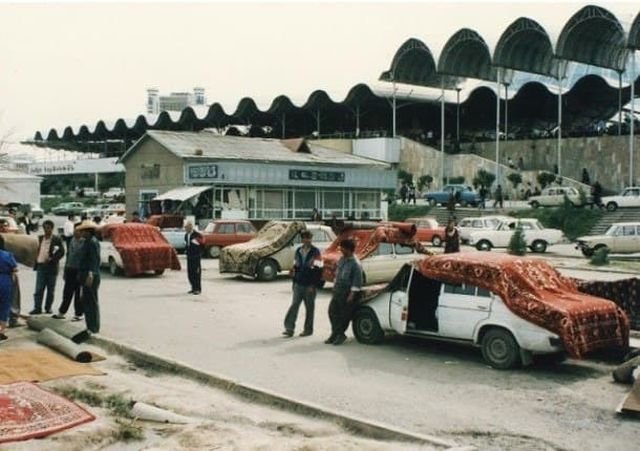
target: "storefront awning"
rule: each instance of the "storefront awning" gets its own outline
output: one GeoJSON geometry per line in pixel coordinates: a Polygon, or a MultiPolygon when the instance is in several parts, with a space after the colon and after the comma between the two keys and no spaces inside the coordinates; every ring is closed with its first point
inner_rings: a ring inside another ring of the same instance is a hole
{"type": "Polygon", "coordinates": [[[172,200],[173,201],[184,201],[194,197],[211,188],[210,186],[192,186],[186,187],[178,188],[168,191],[152,199],[154,201],[172,200]]]}

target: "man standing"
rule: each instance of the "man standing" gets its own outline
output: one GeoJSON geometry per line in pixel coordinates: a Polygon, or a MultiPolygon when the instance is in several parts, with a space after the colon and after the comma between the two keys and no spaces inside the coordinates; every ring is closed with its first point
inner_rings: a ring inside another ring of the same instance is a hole
{"type": "Polygon", "coordinates": [[[500,184],[498,184],[495,193],[495,197],[493,205],[493,208],[496,208],[499,204],[499,208],[503,209],[503,197],[502,188],[500,184]]]}
{"type": "Polygon", "coordinates": [[[97,226],[92,220],[85,220],[76,228],[81,235],[84,241],[80,251],[78,277],[80,284],[82,284],[82,291],[81,302],[84,310],[87,328],[91,333],[98,333],[100,329],[100,316],[98,298],[98,291],[101,279],[100,274],[100,244],[95,235],[97,226]]]}
{"type": "Polygon", "coordinates": [[[284,322],[285,330],[282,334],[287,337],[292,337],[294,333],[296,320],[301,302],[304,301],[305,309],[305,320],[303,332],[300,335],[301,337],[313,335],[314,312],[316,293],[316,289],[321,279],[321,262],[319,249],[311,244],[312,240],[312,233],[307,230],[301,232],[302,245],[296,251],[294,257],[294,265],[291,271],[293,278],[293,297],[291,305],[287,312],[284,322]]]}
{"type": "Polygon", "coordinates": [[[203,245],[203,237],[198,231],[194,230],[193,224],[189,220],[185,225],[185,238],[186,246],[187,266],[188,278],[192,289],[187,293],[197,295],[201,293],[201,260],[203,245]]]}
{"type": "Polygon", "coordinates": [[[67,252],[68,250],[69,243],[74,235],[75,215],[69,214],[63,226],[63,236],[65,243],[67,246],[67,252]]]}
{"type": "Polygon", "coordinates": [[[59,236],[53,234],[54,223],[50,220],[44,220],[43,225],[44,234],[38,237],[39,242],[36,263],[34,268],[37,272],[36,277],[36,287],[34,295],[34,309],[29,313],[32,315],[42,314],[42,303],[45,290],[46,289],[45,311],[50,314],[52,311],[56,281],[58,272],[59,261],[65,254],[63,242],[59,236]]]}
{"type": "Polygon", "coordinates": [[[353,311],[358,302],[362,284],[362,268],[360,262],[354,255],[355,247],[354,241],[350,239],[345,239],[340,242],[340,249],[343,255],[337,263],[337,269],[334,284],[334,292],[329,307],[329,316],[332,328],[331,336],[325,342],[325,344],[341,345],[346,339],[345,332],[351,320],[353,311]]]}
{"type": "Polygon", "coordinates": [[[82,232],[78,230],[79,222],[75,227],[73,239],[68,243],[67,255],[63,275],[64,285],[62,302],[58,310],[58,314],[52,316],[56,319],[64,319],[65,315],[68,310],[72,299],[74,300],[74,314],[73,321],[78,321],[82,319],[83,311],[81,300],[81,285],[79,278],[80,259],[82,255],[84,240],[82,232]]]}

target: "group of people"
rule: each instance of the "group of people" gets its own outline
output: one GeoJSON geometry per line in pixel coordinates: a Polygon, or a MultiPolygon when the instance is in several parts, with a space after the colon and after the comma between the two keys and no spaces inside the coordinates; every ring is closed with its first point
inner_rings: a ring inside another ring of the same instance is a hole
{"type": "MultiPolygon", "coordinates": [[[[54,222],[46,219],[43,223],[43,234],[39,236],[34,268],[36,272],[36,280],[33,298],[33,308],[29,313],[30,315],[53,314],[53,318],[64,319],[72,300],[74,301],[74,316],[72,320],[79,321],[85,318],[87,330],[92,333],[98,333],[100,329],[100,320],[98,298],[98,292],[100,284],[100,246],[95,234],[98,225],[94,221],[86,220],[74,223],[72,236],[64,240],[54,233],[54,222]],[[55,290],[62,259],[64,258],[63,273],[64,284],[62,301],[56,314],[53,313],[55,290]]],[[[17,278],[18,267],[14,255],[6,250],[0,250],[0,341],[7,339],[5,332],[10,319],[12,304],[15,298],[15,290],[19,289],[17,278]]],[[[18,326],[17,315],[13,319],[13,326],[18,326]]]]}
{"type": "Polygon", "coordinates": [[[413,183],[406,184],[408,183],[403,181],[399,191],[401,202],[403,204],[412,204],[410,203],[416,204],[416,189],[413,183]]]}

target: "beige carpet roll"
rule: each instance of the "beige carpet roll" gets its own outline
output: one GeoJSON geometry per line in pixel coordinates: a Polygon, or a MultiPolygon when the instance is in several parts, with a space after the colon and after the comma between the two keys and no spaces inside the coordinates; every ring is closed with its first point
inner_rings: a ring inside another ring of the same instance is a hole
{"type": "Polygon", "coordinates": [[[68,338],[62,336],[50,329],[42,329],[37,336],[37,342],[55,350],[63,354],[80,363],[88,363],[92,361],[92,355],[90,352],[83,349],[68,338]]]}

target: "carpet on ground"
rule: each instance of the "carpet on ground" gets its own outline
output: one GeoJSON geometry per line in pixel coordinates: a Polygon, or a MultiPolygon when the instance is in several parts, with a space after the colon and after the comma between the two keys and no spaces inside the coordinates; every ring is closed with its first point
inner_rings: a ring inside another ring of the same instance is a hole
{"type": "Polygon", "coordinates": [[[44,437],[57,432],[94,420],[95,416],[76,404],[56,394],[50,392],[30,382],[18,382],[12,384],[0,385],[0,443],[25,440],[44,437]]]}
{"type": "Polygon", "coordinates": [[[85,363],[79,363],[46,348],[14,348],[0,351],[0,384],[6,384],[18,381],[44,381],[63,377],[79,375],[101,375],[106,374],[85,363]]]}

